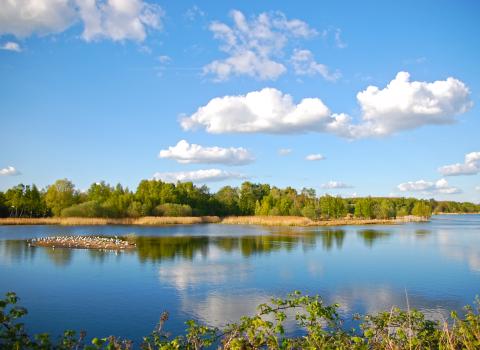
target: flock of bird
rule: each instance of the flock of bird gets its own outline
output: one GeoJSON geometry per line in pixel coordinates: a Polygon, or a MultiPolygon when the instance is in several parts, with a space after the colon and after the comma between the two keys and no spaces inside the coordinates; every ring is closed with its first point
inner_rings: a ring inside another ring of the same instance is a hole
{"type": "Polygon", "coordinates": [[[101,249],[104,250],[115,250],[132,249],[136,247],[135,243],[124,240],[117,237],[90,236],[61,236],[41,237],[32,239],[29,243],[32,246],[67,248],[101,249]]]}

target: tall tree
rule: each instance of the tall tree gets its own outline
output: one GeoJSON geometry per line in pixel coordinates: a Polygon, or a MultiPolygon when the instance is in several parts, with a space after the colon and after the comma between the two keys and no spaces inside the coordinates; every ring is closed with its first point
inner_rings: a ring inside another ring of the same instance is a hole
{"type": "Polygon", "coordinates": [[[74,184],[70,180],[66,179],[61,179],[56,181],[53,185],[49,186],[45,195],[45,200],[47,205],[55,216],[60,216],[63,209],[67,208],[77,203],[78,199],[78,191],[76,191],[74,184]]]}

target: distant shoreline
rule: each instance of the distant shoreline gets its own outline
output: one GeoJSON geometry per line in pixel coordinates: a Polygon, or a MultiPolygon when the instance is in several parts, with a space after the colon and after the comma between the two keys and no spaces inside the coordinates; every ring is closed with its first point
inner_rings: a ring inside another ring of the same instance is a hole
{"type": "Polygon", "coordinates": [[[275,226],[297,226],[302,227],[325,226],[364,225],[377,225],[400,224],[411,222],[428,222],[428,218],[412,216],[401,217],[394,219],[368,219],[350,218],[350,217],[326,220],[312,220],[306,217],[294,216],[234,216],[222,218],[215,216],[205,216],[201,217],[152,217],[130,218],[58,218],[54,217],[44,218],[0,218],[0,225],[50,225],[73,226],[88,226],[121,225],[158,226],[181,225],[189,225],[209,223],[216,223],[232,225],[252,225],[275,226]]]}
{"type": "Polygon", "coordinates": [[[459,213],[448,213],[438,212],[440,213],[435,213],[432,215],[480,215],[480,212],[476,212],[466,213],[467,212],[459,213]]]}

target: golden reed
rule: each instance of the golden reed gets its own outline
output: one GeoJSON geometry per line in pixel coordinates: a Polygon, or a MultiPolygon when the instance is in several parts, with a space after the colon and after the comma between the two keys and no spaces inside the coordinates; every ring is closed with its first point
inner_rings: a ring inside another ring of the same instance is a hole
{"type": "Polygon", "coordinates": [[[153,226],[172,225],[185,225],[205,223],[216,223],[220,222],[220,218],[216,216],[205,216],[201,217],[151,217],[129,218],[89,218],[75,217],[63,218],[59,217],[49,218],[0,218],[0,225],[61,225],[70,226],[77,225],[81,226],[108,225],[149,225],[153,226]]]}
{"type": "Polygon", "coordinates": [[[421,222],[428,221],[428,219],[419,217],[411,216],[401,217],[394,219],[368,219],[350,218],[350,217],[326,220],[312,220],[306,217],[294,216],[232,216],[221,219],[217,216],[189,217],[161,217],[147,216],[149,217],[131,218],[84,218],[80,217],[60,218],[0,218],[0,225],[59,225],[72,226],[76,225],[80,226],[111,225],[144,225],[148,226],[179,225],[188,225],[206,223],[218,223],[236,225],[254,225],[277,226],[329,226],[352,225],[389,224],[399,224],[409,222],[421,222]]]}
{"type": "Polygon", "coordinates": [[[350,217],[336,219],[324,220],[315,220],[315,221],[305,217],[291,216],[233,216],[224,218],[220,223],[227,224],[262,225],[271,226],[329,226],[352,225],[388,224],[397,224],[409,222],[421,222],[428,221],[428,219],[419,217],[411,216],[401,217],[394,219],[370,219],[348,218],[350,217]]]}

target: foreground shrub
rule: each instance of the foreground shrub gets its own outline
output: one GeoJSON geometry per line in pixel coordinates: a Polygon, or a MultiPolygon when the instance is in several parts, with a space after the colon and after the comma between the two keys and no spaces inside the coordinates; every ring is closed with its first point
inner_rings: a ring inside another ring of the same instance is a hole
{"type": "MultiPolygon", "coordinates": [[[[171,339],[163,329],[168,318],[168,313],[163,313],[158,324],[150,336],[145,337],[139,347],[145,350],[161,349],[165,350],[217,348],[222,349],[375,349],[480,349],[480,317],[478,299],[475,307],[466,307],[463,319],[452,311],[451,319],[443,323],[426,319],[424,314],[416,310],[406,311],[394,308],[389,312],[382,312],[376,315],[356,316],[360,324],[359,330],[345,330],[341,319],[337,311],[339,304],[325,305],[319,296],[309,297],[296,292],[283,299],[272,299],[270,303],[259,305],[257,314],[252,317],[243,316],[239,322],[228,325],[223,329],[214,328],[187,321],[187,334],[171,339]],[[295,335],[286,333],[285,326],[287,319],[295,322],[298,330],[301,334],[295,335]]],[[[97,349],[120,350],[133,348],[133,342],[112,336],[100,339],[95,337],[87,343],[85,332],[76,333],[68,330],[54,342],[48,334],[41,334],[30,337],[26,332],[23,324],[17,321],[28,312],[16,304],[18,299],[15,293],[7,293],[5,299],[0,301],[0,349],[66,349],[97,349]]]]}

